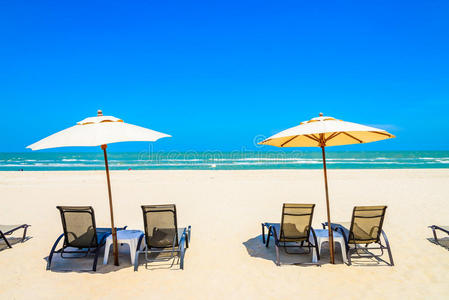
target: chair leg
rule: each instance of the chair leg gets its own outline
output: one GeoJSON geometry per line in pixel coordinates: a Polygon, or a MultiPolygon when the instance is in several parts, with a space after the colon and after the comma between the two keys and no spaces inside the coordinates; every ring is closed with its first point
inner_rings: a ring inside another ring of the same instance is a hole
{"type": "Polygon", "coordinates": [[[97,263],[100,250],[101,247],[99,245],[96,249],[95,254],[93,265],[92,271],[93,270],[95,273],[96,271],[97,263]]]}
{"type": "Polygon", "coordinates": [[[180,258],[180,269],[183,270],[184,268],[184,263],[185,249],[183,248],[181,249],[180,258]]]}
{"type": "Polygon", "coordinates": [[[0,238],[2,238],[5,242],[6,244],[9,248],[13,248],[12,247],[8,241],[6,237],[3,233],[3,232],[0,231],[0,238]]]}
{"type": "Polygon", "coordinates": [[[265,242],[265,227],[263,223],[261,224],[262,230],[262,241],[265,245],[266,240],[265,242]]]}
{"type": "Polygon", "coordinates": [[[272,231],[271,226],[268,228],[268,232],[266,242],[266,247],[269,247],[270,236],[273,234],[272,231]]]}
{"type": "Polygon", "coordinates": [[[142,234],[139,238],[136,249],[136,251],[139,251],[140,250],[142,241],[144,237],[144,234],[142,234]]]}
{"type": "Polygon", "coordinates": [[[317,259],[319,262],[320,258],[320,250],[318,244],[318,240],[316,236],[316,234],[313,228],[311,230],[314,242],[314,245],[313,246],[315,247],[317,255],[317,259]]]}
{"type": "Polygon", "coordinates": [[[186,247],[185,247],[186,249],[189,248],[190,241],[191,235],[191,226],[189,225],[186,230],[186,238],[185,236],[186,243],[186,247]]]}
{"type": "Polygon", "coordinates": [[[24,230],[22,240],[21,242],[23,243],[25,240],[28,226],[27,224],[24,228],[24,230]]]}
{"type": "Polygon", "coordinates": [[[52,248],[48,258],[46,270],[50,270],[52,258],[55,251],[55,249],[58,244],[60,240],[64,235],[65,234],[61,234],[57,239],[52,248]]]}
{"type": "Polygon", "coordinates": [[[352,265],[351,256],[351,248],[350,250],[349,245],[347,251],[348,266],[352,265]]]}
{"type": "Polygon", "coordinates": [[[382,229],[382,234],[385,241],[386,246],[388,253],[390,261],[390,265],[393,266],[394,266],[394,263],[391,251],[391,248],[387,237],[384,231],[382,229]]]}
{"type": "Polygon", "coordinates": [[[188,235],[186,232],[184,238],[185,239],[181,238],[181,241],[178,250],[173,249],[172,255],[173,257],[174,252],[178,252],[179,256],[180,269],[183,270],[184,268],[184,259],[186,248],[186,247],[188,244],[188,235]]]}
{"type": "Polygon", "coordinates": [[[437,234],[436,232],[436,228],[434,226],[430,226],[430,227],[432,230],[435,242],[439,245],[441,245],[438,240],[437,234]]]}
{"type": "Polygon", "coordinates": [[[189,224],[188,229],[188,240],[190,243],[191,235],[191,227],[189,224]]]}

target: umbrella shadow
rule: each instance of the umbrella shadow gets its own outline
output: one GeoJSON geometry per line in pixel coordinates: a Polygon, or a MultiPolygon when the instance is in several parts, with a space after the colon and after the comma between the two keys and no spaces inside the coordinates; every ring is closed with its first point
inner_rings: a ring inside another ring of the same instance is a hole
{"type": "MultiPolygon", "coordinates": [[[[7,239],[10,245],[14,247],[14,245],[18,244],[23,243],[33,238],[29,236],[28,236],[24,238],[26,239],[22,239],[22,237],[7,237],[7,239]]],[[[4,240],[1,240],[0,243],[0,252],[12,248],[9,248],[4,240]]]]}

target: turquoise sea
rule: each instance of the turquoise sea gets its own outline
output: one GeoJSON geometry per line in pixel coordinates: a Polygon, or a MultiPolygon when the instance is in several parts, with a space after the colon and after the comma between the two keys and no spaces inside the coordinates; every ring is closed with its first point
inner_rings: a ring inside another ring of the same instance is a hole
{"type": "MultiPolygon", "coordinates": [[[[157,152],[153,153],[143,152],[114,152],[108,153],[110,168],[117,170],[135,169],[140,170],[162,169],[219,170],[273,169],[318,169],[322,168],[321,152],[317,151],[303,152],[299,151],[287,152],[254,152],[246,151],[227,152],[211,151],[209,152],[157,152]]],[[[381,151],[379,152],[327,152],[327,159],[328,168],[337,169],[396,169],[449,168],[449,151],[397,151],[389,152],[381,151]]],[[[23,153],[0,153],[0,171],[9,171],[80,170],[104,170],[103,152],[90,153],[83,152],[75,153],[33,152],[23,153]]]]}

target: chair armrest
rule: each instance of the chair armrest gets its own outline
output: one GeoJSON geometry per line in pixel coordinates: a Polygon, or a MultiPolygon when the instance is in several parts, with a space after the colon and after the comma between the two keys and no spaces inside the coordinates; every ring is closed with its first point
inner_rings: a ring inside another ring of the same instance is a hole
{"type": "Polygon", "coordinates": [[[427,226],[433,230],[439,230],[444,232],[448,234],[449,234],[449,226],[441,226],[434,225],[430,226],[427,226]]]}

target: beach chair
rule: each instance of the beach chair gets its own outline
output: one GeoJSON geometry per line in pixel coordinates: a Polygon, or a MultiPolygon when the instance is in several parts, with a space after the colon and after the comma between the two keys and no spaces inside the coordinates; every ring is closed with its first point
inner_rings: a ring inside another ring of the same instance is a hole
{"type": "Polygon", "coordinates": [[[449,249],[449,239],[448,237],[439,239],[437,236],[437,230],[441,231],[449,235],[449,226],[443,226],[433,225],[428,227],[432,229],[432,230],[434,238],[434,242],[439,245],[449,249]]]}
{"type": "Polygon", "coordinates": [[[174,258],[176,255],[180,264],[180,269],[184,269],[184,258],[186,249],[189,245],[191,234],[191,226],[184,228],[178,228],[177,219],[176,206],[173,204],[168,204],[164,205],[147,205],[141,206],[143,214],[144,226],[144,247],[141,251],[139,245],[137,248],[134,265],[134,271],[138,271],[139,258],[139,254],[145,253],[145,266],[147,267],[148,262],[168,261],[174,258]],[[166,257],[162,253],[170,253],[166,257]],[[159,257],[161,253],[163,257],[159,257]],[[154,256],[151,258],[148,256],[154,256]]]}
{"type": "MultiPolygon", "coordinates": [[[[372,257],[378,260],[385,262],[387,265],[394,266],[394,263],[389,242],[387,236],[382,228],[387,206],[356,206],[353,210],[352,218],[350,223],[343,222],[339,223],[332,223],[331,228],[336,231],[341,233],[344,238],[347,250],[348,264],[351,265],[351,256],[354,252],[360,258],[372,257]],[[379,257],[384,254],[384,250],[387,250],[389,258],[389,263],[379,257]],[[379,255],[369,252],[372,250],[382,250],[379,255]],[[381,236],[382,235],[385,244],[382,243],[381,236]],[[371,244],[377,244],[372,247],[371,244]]],[[[327,222],[322,224],[324,229],[328,226],[327,222]]]]}
{"type": "MultiPolygon", "coordinates": [[[[283,203],[281,223],[262,223],[262,240],[268,248],[269,246],[270,237],[274,238],[276,253],[276,265],[280,266],[279,247],[283,247],[286,253],[290,254],[293,252],[288,252],[288,248],[306,248],[309,250],[303,254],[307,254],[310,253],[311,248],[315,247],[318,259],[320,259],[317,238],[314,230],[311,226],[315,204],[295,204],[283,203]],[[265,237],[265,228],[268,229],[267,237],[265,237]]],[[[299,254],[298,252],[294,252],[292,253],[299,254]]]]}
{"type": "Polygon", "coordinates": [[[31,226],[32,225],[25,224],[21,224],[23,225],[0,225],[0,239],[3,239],[8,247],[8,248],[12,248],[11,244],[6,237],[7,235],[11,235],[14,232],[20,229],[24,229],[23,234],[21,242],[24,242],[26,238],[26,236],[27,228],[31,226]]]}
{"type": "MultiPolygon", "coordinates": [[[[56,206],[60,213],[63,228],[63,232],[57,239],[50,252],[47,263],[47,270],[50,270],[53,256],[56,253],[60,253],[62,259],[70,259],[86,257],[91,254],[94,254],[94,258],[92,270],[96,272],[97,261],[100,249],[105,243],[106,238],[112,233],[111,228],[96,228],[94,209],[90,206],[56,206]],[[59,242],[64,236],[64,238],[62,247],[57,251],[56,248],[59,242]]],[[[116,230],[121,230],[126,229],[126,225],[124,228],[119,228],[116,230]]]]}

